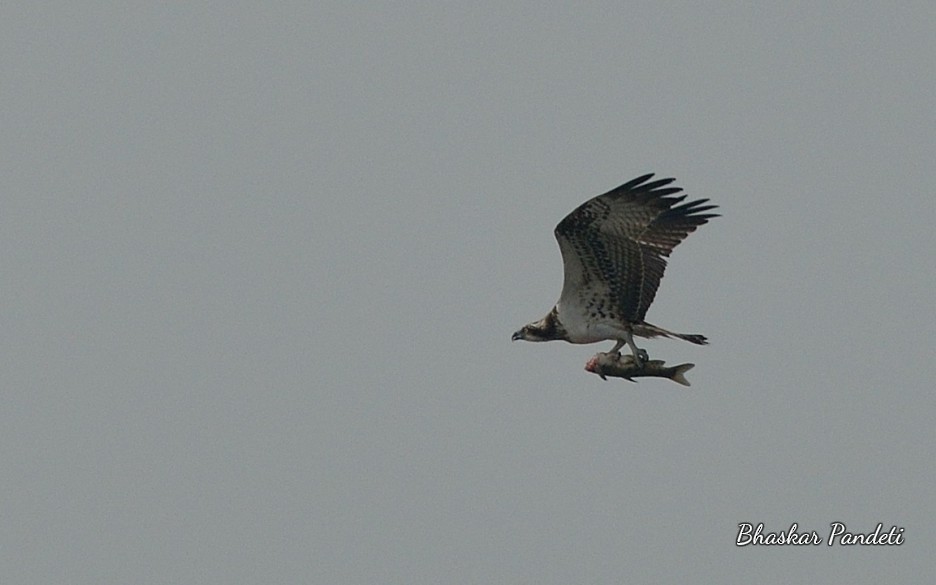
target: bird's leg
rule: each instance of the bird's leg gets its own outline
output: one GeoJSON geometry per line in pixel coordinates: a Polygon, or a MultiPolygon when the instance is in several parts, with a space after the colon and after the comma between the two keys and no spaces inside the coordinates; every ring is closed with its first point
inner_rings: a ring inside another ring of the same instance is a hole
{"type": "MultiPolygon", "coordinates": [[[[632,352],[634,361],[638,368],[642,368],[645,361],[649,361],[648,353],[644,350],[637,347],[633,339],[632,331],[625,331],[625,340],[632,352]]],[[[618,341],[619,345],[622,342],[618,341]]]]}
{"type": "Polygon", "coordinates": [[[609,353],[614,354],[620,354],[620,349],[624,346],[625,342],[624,340],[618,339],[615,345],[609,353]]]}

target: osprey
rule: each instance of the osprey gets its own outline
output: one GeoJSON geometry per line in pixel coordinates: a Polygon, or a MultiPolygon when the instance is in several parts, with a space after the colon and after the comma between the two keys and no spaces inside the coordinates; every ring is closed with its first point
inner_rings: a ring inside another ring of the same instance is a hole
{"type": "Polygon", "coordinates": [[[704,335],[675,333],[645,322],[644,317],[654,298],[666,266],[666,258],[679,243],[698,227],[718,214],[704,213],[717,207],[704,199],[681,203],[687,196],[671,197],[683,189],[669,186],[676,179],[670,178],[650,181],[654,174],[646,174],[587,201],[562,220],[555,229],[564,265],[564,281],[559,300],[544,318],[525,326],[511,336],[513,340],[541,341],[562,340],[577,344],[616,340],[612,353],[616,353],[627,343],[639,368],[648,358],[647,352],[637,347],[632,337],[674,337],[702,345],[708,343],[704,335]]]}

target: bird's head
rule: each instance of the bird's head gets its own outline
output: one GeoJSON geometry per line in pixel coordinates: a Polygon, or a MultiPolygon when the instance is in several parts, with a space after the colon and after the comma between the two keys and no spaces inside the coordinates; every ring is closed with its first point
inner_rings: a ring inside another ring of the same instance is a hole
{"type": "Polygon", "coordinates": [[[558,324],[556,309],[553,309],[547,316],[539,320],[526,325],[512,335],[512,341],[521,340],[536,342],[541,342],[565,338],[561,329],[558,324]]]}
{"type": "Polygon", "coordinates": [[[540,323],[539,322],[526,325],[519,330],[513,333],[512,337],[512,341],[521,340],[538,342],[541,341],[548,341],[549,339],[545,336],[540,323]]]}

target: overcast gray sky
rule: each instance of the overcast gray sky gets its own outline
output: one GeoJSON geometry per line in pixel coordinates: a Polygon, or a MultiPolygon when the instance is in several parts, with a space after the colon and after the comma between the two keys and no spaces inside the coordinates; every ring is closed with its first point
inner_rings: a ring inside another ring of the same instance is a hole
{"type": "Polygon", "coordinates": [[[936,108],[936,8],[929,2],[828,2],[348,3],[5,3],[1,9],[0,374],[0,580],[4,583],[695,583],[913,581],[936,572],[934,344],[936,340],[936,108]],[[723,213],[677,248],[647,319],[666,328],[708,335],[711,346],[656,339],[643,344],[656,359],[696,363],[689,390],[665,380],[603,381],[582,369],[589,356],[612,345],[510,343],[510,333],[547,312],[560,294],[562,271],[553,225],[584,200],[647,171],[676,177],[692,198],[710,198],[723,213]],[[857,532],[905,527],[900,547],[735,547],[739,522],[827,534],[834,520],[857,532]]]}

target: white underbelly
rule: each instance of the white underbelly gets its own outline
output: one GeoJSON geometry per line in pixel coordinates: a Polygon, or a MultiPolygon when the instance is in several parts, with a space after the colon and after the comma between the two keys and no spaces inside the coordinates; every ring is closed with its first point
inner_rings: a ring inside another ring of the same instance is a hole
{"type": "Polygon", "coordinates": [[[565,328],[570,342],[581,344],[593,343],[608,340],[623,339],[625,331],[620,325],[606,321],[595,321],[582,317],[579,312],[567,310],[565,316],[560,306],[559,311],[559,319],[565,328]]]}

